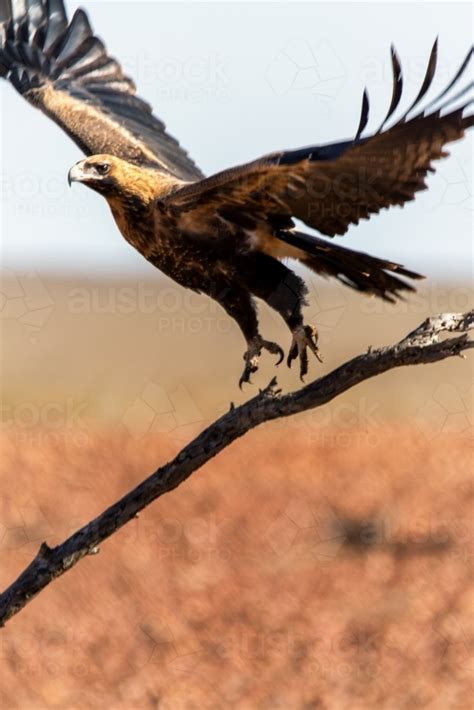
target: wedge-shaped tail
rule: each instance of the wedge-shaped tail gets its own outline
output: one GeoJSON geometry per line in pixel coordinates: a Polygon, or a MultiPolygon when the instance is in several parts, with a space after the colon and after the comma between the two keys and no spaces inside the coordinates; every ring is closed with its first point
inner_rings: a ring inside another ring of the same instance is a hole
{"type": "Polygon", "coordinates": [[[354,289],[367,294],[374,294],[386,301],[393,302],[402,296],[403,292],[412,292],[416,290],[411,284],[403,279],[419,280],[425,277],[409,270],[400,264],[373,256],[366,253],[349,249],[323,239],[298,231],[292,231],[282,235],[284,241],[305,252],[305,256],[298,259],[305,265],[313,271],[327,277],[334,277],[344,284],[354,289]]]}

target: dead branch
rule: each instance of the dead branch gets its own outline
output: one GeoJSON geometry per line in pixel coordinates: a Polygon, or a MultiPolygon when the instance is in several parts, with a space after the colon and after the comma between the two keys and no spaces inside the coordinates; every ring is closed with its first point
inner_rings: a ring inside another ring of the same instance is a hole
{"type": "Polygon", "coordinates": [[[474,311],[464,314],[442,314],[428,319],[398,343],[394,345],[369,351],[354,358],[328,374],[292,393],[283,395],[277,390],[276,378],[260,393],[238,408],[232,406],[229,412],[210,425],[191,442],[169,463],[159,468],[133,490],[53,549],[43,542],[36,557],[20,575],[0,596],[0,626],[4,625],[50,583],[77,564],[85,555],[97,553],[99,544],[128,522],[153,501],[165,493],[174,489],[194,472],[238,438],[261,423],[321,406],[363,381],[400,366],[432,363],[454,356],[462,356],[463,352],[474,347],[474,341],[469,340],[467,331],[474,326],[474,311]],[[439,337],[445,332],[463,334],[443,340],[439,337]]]}

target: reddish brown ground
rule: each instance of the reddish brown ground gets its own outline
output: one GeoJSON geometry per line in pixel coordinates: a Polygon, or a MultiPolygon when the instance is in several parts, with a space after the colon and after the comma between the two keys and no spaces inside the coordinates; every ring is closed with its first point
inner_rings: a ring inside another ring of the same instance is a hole
{"type": "MultiPolygon", "coordinates": [[[[244,438],[103,545],[100,555],[86,559],[54,583],[7,625],[0,635],[0,707],[5,708],[240,708],[397,709],[403,708],[468,709],[471,703],[470,682],[474,668],[472,598],[469,567],[473,487],[470,481],[472,447],[464,433],[445,433],[429,438],[415,428],[327,430],[315,440],[307,427],[267,427],[244,438]]],[[[4,588],[29,561],[43,538],[53,544],[96,514],[179,448],[177,441],[153,434],[140,441],[127,436],[73,438],[29,433],[28,446],[11,429],[3,438],[3,473],[0,497],[0,584],[4,588]]]]}

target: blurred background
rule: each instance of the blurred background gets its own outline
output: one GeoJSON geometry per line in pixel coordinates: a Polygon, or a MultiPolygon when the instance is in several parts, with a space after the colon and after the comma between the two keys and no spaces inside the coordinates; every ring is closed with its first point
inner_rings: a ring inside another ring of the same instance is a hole
{"type": "MultiPolygon", "coordinates": [[[[0,637],[0,703],[1,707],[332,708],[469,708],[473,665],[470,575],[472,498],[472,359],[396,371],[365,383],[321,409],[263,427],[239,441],[173,493],[158,501],[90,558],[56,582],[9,624],[0,637]]],[[[55,545],[172,457],[194,435],[230,407],[249,398],[276,373],[271,357],[264,356],[253,387],[238,390],[244,343],[236,327],[212,300],[184,291],[153,268],[120,237],[103,199],[80,186],[67,187],[67,170],[81,155],[72,142],[4,82],[0,87],[1,115],[2,239],[0,301],[2,391],[0,521],[0,587],[6,587],[34,555],[42,539],[55,545]]],[[[394,41],[403,63],[406,107],[420,87],[433,39],[439,34],[439,63],[433,96],[453,77],[471,42],[472,6],[468,3],[84,2],[94,27],[136,81],[140,93],[207,174],[271,151],[350,137],[357,127],[363,87],[369,87],[372,128],[380,125],[391,96],[390,42],[394,41]]],[[[427,276],[418,293],[395,306],[353,294],[350,290],[301,270],[311,290],[306,320],[319,325],[324,365],[311,361],[310,376],[321,375],[367,348],[397,341],[430,314],[472,308],[472,135],[453,147],[415,203],[388,211],[349,231],[344,245],[401,262],[427,276]]],[[[288,333],[277,316],[262,305],[260,314],[264,335],[288,348],[288,333]]],[[[276,372],[284,391],[298,387],[297,372],[280,367],[276,372]]]]}

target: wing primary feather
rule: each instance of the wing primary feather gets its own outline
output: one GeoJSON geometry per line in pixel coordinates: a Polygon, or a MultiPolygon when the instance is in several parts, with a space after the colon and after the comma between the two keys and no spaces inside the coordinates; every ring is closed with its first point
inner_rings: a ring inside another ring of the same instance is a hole
{"type": "Polygon", "coordinates": [[[47,53],[51,51],[58,41],[62,39],[67,29],[67,18],[64,6],[63,0],[47,0],[47,29],[43,47],[43,51],[47,53]]]}
{"type": "Polygon", "coordinates": [[[92,31],[86,13],[79,8],[74,14],[70,24],[62,42],[55,53],[57,62],[60,66],[64,63],[67,64],[68,60],[73,56],[81,44],[92,37],[92,31]]]}
{"type": "MultiPolygon", "coordinates": [[[[438,114],[449,106],[456,102],[466,94],[474,88],[474,80],[456,94],[448,99],[445,103],[436,110],[438,114]]],[[[472,98],[459,108],[461,112],[469,106],[474,102],[474,98],[472,98]]]]}
{"type": "Polygon", "coordinates": [[[22,22],[25,17],[27,8],[26,7],[26,2],[23,0],[11,0],[12,18],[14,26],[18,26],[22,22]]]}
{"type": "Polygon", "coordinates": [[[54,64],[63,71],[75,66],[77,62],[81,59],[90,51],[94,44],[94,37],[89,35],[85,40],[70,48],[65,54],[62,59],[58,59],[54,64]]]}
{"type": "Polygon", "coordinates": [[[414,100],[409,107],[395,125],[399,125],[405,122],[408,115],[419,103],[426,94],[432,83],[436,71],[438,51],[438,38],[437,36],[432,47],[425,75],[420,89],[414,100]]]}
{"type": "Polygon", "coordinates": [[[361,111],[360,119],[359,124],[354,140],[356,142],[360,139],[361,135],[365,129],[367,125],[369,116],[369,107],[370,109],[368,93],[366,87],[363,93],[361,111]]]}
{"type": "Polygon", "coordinates": [[[27,0],[27,9],[28,31],[28,41],[33,43],[37,30],[43,25],[45,18],[43,0],[27,0]]]}
{"type": "Polygon", "coordinates": [[[63,78],[72,78],[77,79],[86,73],[88,76],[93,72],[107,67],[111,70],[114,66],[118,71],[120,69],[118,63],[108,57],[103,44],[99,39],[94,37],[86,41],[88,43],[86,46],[82,45],[82,53],[80,57],[76,57],[73,65],[67,71],[63,72],[63,78]]]}
{"type": "Polygon", "coordinates": [[[18,46],[13,45],[9,43],[0,50],[3,58],[6,63],[10,67],[15,64],[21,64],[22,59],[19,50],[18,46]]]}
{"type": "Polygon", "coordinates": [[[6,77],[27,100],[57,122],[87,155],[97,152],[109,152],[133,163],[167,171],[184,180],[201,179],[203,174],[175,139],[167,133],[164,123],[152,114],[151,106],[137,96],[134,82],[125,75],[119,62],[110,57],[103,43],[93,33],[86,13],[79,8],[68,23],[63,0],[0,0],[0,78],[6,77]]]}
{"type": "Polygon", "coordinates": [[[60,24],[67,25],[67,17],[65,9],[63,0],[46,0],[47,11],[49,22],[60,24]]]}
{"type": "Polygon", "coordinates": [[[29,35],[29,28],[28,17],[24,16],[18,24],[16,30],[16,39],[21,42],[28,43],[30,38],[29,35]]]}
{"type": "Polygon", "coordinates": [[[38,52],[32,45],[24,43],[20,43],[18,46],[18,50],[20,55],[26,66],[30,66],[39,70],[41,70],[41,65],[38,52]]]}
{"type": "Polygon", "coordinates": [[[466,69],[468,65],[470,60],[474,53],[474,47],[471,47],[461,65],[459,69],[453,78],[441,93],[429,102],[425,107],[424,111],[426,114],[426,110],[432,107],[446,95],[450,90],[458,81],[463,74],[466,69]]]}
{"type": "Polygon", "coordinates": [[[393,114],[398,106],[403,92],[403,78],[400,60],[395,49],[394,44],[391,47],[391,55],[393,79],[392,99],[387,114],[379,128],[376,132],[377,134],[381,132],[386,123],[393,114]]]}
{"type": "Polygon", "coordinates": [[[0,27],[1,31],[6,30],[6,24],[10,21],[11,17],[11,9],[8,0],[3,0],[0,4],[0,27]]]}
{"type": "Polygon", "coordinates": [[[12,42],[15,41],[16,37],[15,32],[15,23],[13,17],[11,17],[6,27],[6,29],[4,33],[5,34],[4,43],[8,41],[12,42]]]}

